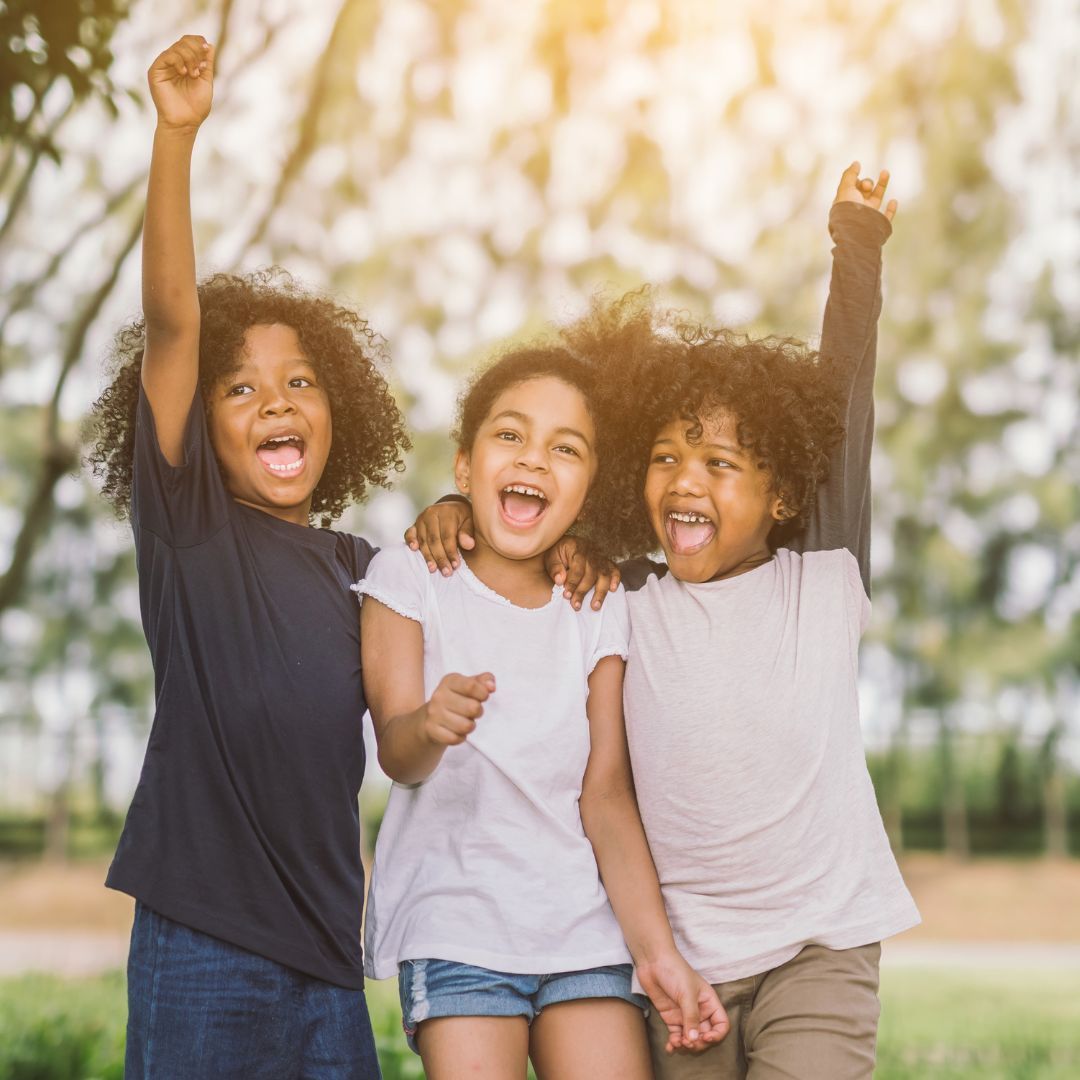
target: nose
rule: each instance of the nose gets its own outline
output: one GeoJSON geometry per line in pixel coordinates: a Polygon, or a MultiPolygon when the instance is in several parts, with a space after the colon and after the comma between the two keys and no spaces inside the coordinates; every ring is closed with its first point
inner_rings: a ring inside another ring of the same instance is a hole
{"type": "Polygon", "coordinates": [[[286,415],[296,412],[296,407],[285,388],[272,387],[267,389],[263,400],[260,404],[260,411],[263,416],[270,417],[286,415]]]}
{"type": "Polygon", "coordinates": [[[705,493],[704,475],[698,463],[690,459],[684,459],[681,463],[671,479],[671,493],[677,495],[700,496],[705,493]]]}
{"type": "Polygon", "coordinates": [[[546,450],[538,443],[530,440],[523,443],[517,456],[516,463],[522,467],[534,471],[547,471],[547,459],[546,450]]]}

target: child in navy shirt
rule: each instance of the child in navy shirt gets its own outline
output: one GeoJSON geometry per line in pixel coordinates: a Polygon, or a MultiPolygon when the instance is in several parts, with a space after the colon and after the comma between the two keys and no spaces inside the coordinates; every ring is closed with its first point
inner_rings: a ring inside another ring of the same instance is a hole
{"type": "Polygon", "coordinates": [[[143,254],[144,318],[118,335],[115,377],[95,406],[97,431],[92,460],[109,500],[131,519],[136,545],[142,618],[155,670],[156,712],[143,769],[107,883],[137,899],[129,963],[128,1077],[377,1077],[379,1073],[363,990],[360,926],[364,887],[357,798],[365,767],[359,625],[350,583],[363,576],[374,550],[364,539],[310,525],[313,518],[325,525],[397,467],[407,443],[401,417],[378,366],[378,341],[357,314],[300,290],[281,273],[214,277],[196,287],[188,188],[192,142],[211,105],[214,51],[201,37],[187,35],[155,59],[148,76],[158,118],[149,182],[143,254]]]}

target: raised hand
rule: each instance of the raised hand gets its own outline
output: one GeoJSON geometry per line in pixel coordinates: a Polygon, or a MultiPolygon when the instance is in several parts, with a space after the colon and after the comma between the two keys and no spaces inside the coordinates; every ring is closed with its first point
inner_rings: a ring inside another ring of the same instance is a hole
{"type": "Polygon", "coordinates": [[[891,222],[896,213],[898,206],[897,200],[891,198],[882,211],[882,203],[890,177],[887,169],[880,172],[876,183],[869,178],[859,179],[860,163],[855,160],[842,174],[834,202],[853,202],[867,206],[882,213],[891,222]]]}
{"type": "Polygon", "coordinates": [[[213,94],[214,48],[201,35],[185,35],[158,56],[148,71],[148,81],[152,99],[157,111],[159,125],[175,128],[197,128],[210,113],[213,94]]]}
{"type": "Polygon", "coordinates": [[[471,677],[455,674],[445,675],[426,704],[422,728],[424,736],[433,744],[441,746],[459,745],[466,740],[476,727],[476,722],[483,713],[482,703],[495,691],[495,679],[490,672],[471,677]]]}
{"type": "Polygon", "coordinates": [[[468,502],[456,499],[451,501],[439,502],[424,509],[415,522],[404,534],[405,541],[411,549],[420,551],[426,560],[429,572],[439,571],[446,577],[459,565],[460,558],[459,549],[470,550],[476,545],[472,532],[472,509],[468,502]]]}

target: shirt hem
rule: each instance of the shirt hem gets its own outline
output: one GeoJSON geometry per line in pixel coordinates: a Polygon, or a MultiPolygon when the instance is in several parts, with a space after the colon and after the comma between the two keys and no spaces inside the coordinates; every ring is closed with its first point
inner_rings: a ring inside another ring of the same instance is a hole
{"type": "Polygon", "coordinates": [[[421,942],[398,950],[399,954],[396,958],[382,958],[366,961],[364,971],[368,978],[385,979],[397,975],[400,963],[406,960],[435,959],[472,965],[494,971],[524,975],[543,975],[586,970],[601,966],[633,963],[628,950],[610,950],[582,955],[552,956],[545,957],[510,955],[474,950],[461,946],[421,942]]]}
{"type": "Polygon", "coordinates": [[[241,927],[215,916],[200,908],[179,903],[152,890],[136,889],[125,884],[111,873],[106,880],[106,887],[131,896],[166,918],[314,978],[349,989],[364,990],[364,974],[362,960],[355,965],[337,965],[325,962],[314,962],[301,951],[289,947],[276,938],[254,932],[248,927],[241,927]]]}
{"type": "Polygon", "coordinates": [[[807,945],[817,945],[837,951],[859,947],[883,940],[919,925],[922,921],[917,911],[911,911],[901,917],[887,922],[878,922],[836,932],[811,933],[797,942],[783,948],[715,967],[693,962],[684,948],[683,954],[709,984],[719,984],[766,973],[791,960],[807,945]]]}

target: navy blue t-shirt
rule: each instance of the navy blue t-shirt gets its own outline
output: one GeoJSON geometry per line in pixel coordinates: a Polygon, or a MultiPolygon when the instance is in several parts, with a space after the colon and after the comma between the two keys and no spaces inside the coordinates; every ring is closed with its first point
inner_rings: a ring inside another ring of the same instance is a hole
{"type": "Polygon", "coordinates": [[[184,464],[173,468],[159,450],[149,403],[140,391],[135,437],[132,512],[143,623],[155,671],[156,711],[143,768],[107,882],[171,919],[339,986],[363,987],[360,926],[364,886],[357,799],[365,767],[358,603],[348,586],[362,577],[375,549],[353,535],[291,524],[233,501],[224,486],[209,439],[201,399],[196,395],[184,435],[184,464]]]}

